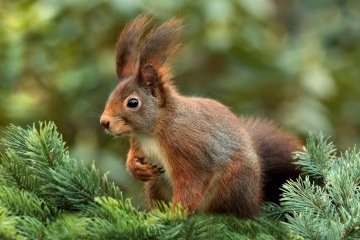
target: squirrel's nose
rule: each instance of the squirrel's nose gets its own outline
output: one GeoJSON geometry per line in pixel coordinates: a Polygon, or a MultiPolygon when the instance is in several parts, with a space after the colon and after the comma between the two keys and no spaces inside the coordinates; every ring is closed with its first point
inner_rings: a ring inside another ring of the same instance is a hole
{"type": "Polygon", "coordinates": [[[109,129],[110,125],[110,122],[106,120],[100,122],[101,126],[102,126],[106,129],[109,129]]]}
{"type": "Polygon", "coordinates": [[[100,119],[100,125],[106,129],[109,129],[110,126],[110,122],[107,118],[102,116],[100,119]]]}

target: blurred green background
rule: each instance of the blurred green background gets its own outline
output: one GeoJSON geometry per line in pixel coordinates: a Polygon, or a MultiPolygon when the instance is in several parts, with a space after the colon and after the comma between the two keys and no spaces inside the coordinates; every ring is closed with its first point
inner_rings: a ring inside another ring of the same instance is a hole
{"type": "Polygon", "coordinates": [[[235,112],[239,114],[264,116],[273,119],[284,127],[304,136],[309,130],[322,131],[330,135],[342,149],[358,141],[360,130],[360,0],[227,0],[187,0],[183,1],[161,0],[76,0],[54,0],[12,1],[0,0],[0,129],[11,123],[24,126],[40,120],[52,120],[56,122],[74,156],[90,163],[94,160],[99,167],[122,186],[127,196],[132,196],[140,206],[142,195],[139,182],[133,180],[124,169],[124,161],[128,145],[126,140],[114,140],[107,136],[98,124],[101,112],[108,95],[117,83],[114,66],[114,45],[118,34],[126,22],[143,12],[152,13],[159,21],[175,16],[184,17],[186,25],[183,36],[184,48],[173,61],[177,85],[183,94],[215,98],[227,105],[235,112]]]}

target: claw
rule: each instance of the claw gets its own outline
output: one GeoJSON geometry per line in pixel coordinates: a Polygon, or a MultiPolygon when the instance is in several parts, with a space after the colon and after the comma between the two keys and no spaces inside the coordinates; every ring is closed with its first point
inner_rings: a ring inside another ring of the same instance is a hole
{"type": "Polygon", "coordinates": [[[143,157],[136,157],[136,161],[143,164],[145,163],[144,160],[146,159],[143,157]]]}

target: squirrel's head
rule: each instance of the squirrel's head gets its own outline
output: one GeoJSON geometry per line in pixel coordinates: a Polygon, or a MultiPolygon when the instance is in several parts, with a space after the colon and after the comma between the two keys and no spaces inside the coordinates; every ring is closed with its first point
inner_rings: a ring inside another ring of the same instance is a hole
{"type": "Polygon", "coordinates": [[[166,64],[167,59],[174,54],[180,45],[179,38],[179,34],[181,27],[181,21],[176,19],[169,20],[156,27],[149,30],[150,21],[150,17],[146,16],[140,16],[125,26],[119,37],[116,46],[116,71],[120,82],[111,94],[106,104],[100,119],[100,123],[109,133],[114,135],[135,134],[144,134],[151,133],[156,128],[159,118],[167,108],[171,95],[174,91],[171,85],[171,75],[169,67],[166,64]]]}

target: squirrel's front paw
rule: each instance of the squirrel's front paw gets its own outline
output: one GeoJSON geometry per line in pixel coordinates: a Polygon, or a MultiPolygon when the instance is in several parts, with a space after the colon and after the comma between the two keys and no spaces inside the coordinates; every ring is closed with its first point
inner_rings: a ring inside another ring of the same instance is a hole
{"type": "Polygon", "coordinates": [[[144,158],[142,158],[137,157],[131,161],[128,162],[127,167],[128,169],[135,178],[145,182],[152,180],[164,173],[166,171],[161,167],[144,162],[144,158]]]}

